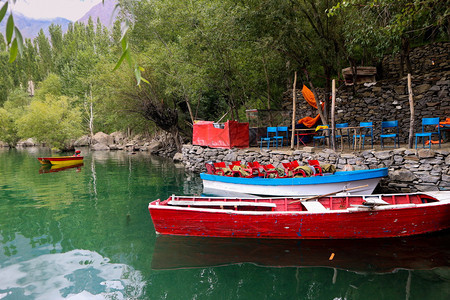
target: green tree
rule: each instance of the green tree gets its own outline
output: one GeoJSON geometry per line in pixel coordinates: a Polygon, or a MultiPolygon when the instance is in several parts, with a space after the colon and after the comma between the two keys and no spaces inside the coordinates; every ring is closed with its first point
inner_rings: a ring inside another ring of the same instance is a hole
{"type": "Polygon", "coordinates": [[[11,147],[15,147],[15,146],[19,140],[19,138],[13,115],[3,108],[0,108],[0,140],[6,143],[11,147]]]}
{"type": "Polygon", "coordinates": [[[0,51],[0,79],[1,77],[0,84],[0,107],[7,99],[10,91],[14,85],[14,81],[12,77],[12,66],[9,62],[9,57],[8,53],[4,51],[0,51]]]}
{"type": "Polygon", "coordinates": [[[18,132],[16,121],[23,115],[30,102],[30,98],[27,93],[22,90],[18,88],[12,91],[8,96],[8,100],[4,103],[3,108],[0,108],[0,117],[1,121],[0,130],[0,140],[7,142],[9,146],[14,147],[17,143],[21,137],[18,132]]]}
{"type": "Polygon", "coordinates": [[[82,132],[81,123],[81,113],[71,105],[72,99],[64,96],[59,97],[47,94],[44,100],[33,100],[23,116],[17,122],[18,131],[20,136],[34,137],[38,142],[47,144],[53,147],[63,149],[68,146],[69,141],[80,136],[82,132]]]}
{"type": "Polygon", "coordinates": [[[102,56],[108,56],[111,52],[111,42],[108,29],[104,26],[101,24],[99,17],[97,20],[95,33],[94,42],[95,51],[97,55],[102,56]]]}
{"type": "Polygon", "coordinates": [[[448,1],[432,0],[351,0],[347,1],[340,1],[329,11],[329,15],[344,15],[346,22],[344,28],[345,44],[350,55],[363,59],[369,56],[380,57],[388,52],[401,52],[401,76],[403,76],[403,67],[411,74],[411,66],[409,60],[410,47],[412,43],[420,44],[424,42],[428,42],[442,38],[446,40],[450,39],[450,25],[449,21],[450,11],[448,1]]]}
{"type": "Polygon", "coordinates": [[[48,29],[50,37],[51,48],[52,56],[52,60],[55,67],[54,66],[53,72],[60,72],[62,66],[65,62],[63,56],[64,47],[63,40],[63,34],[62,29],[60,25],[57,25],[51,24],[48,29]]]}
{"type": "Polygon", "coordinates": [[[265,91],[269,90],[271,99],[280,102],[282,89],[277,88],[281,82],[281,78],[285,80],[284,72],[279,72],[281,65],[286,65],[280,55],[271,49],[264,49],[254,42],[255,38],[239,27],[236,20],[241,17],[241,9],[231,1],[192,1],[188,2],[170,1],[136,1],[129,11],[134,13],[135,24],[130,34],[130,41],[143,55],[139,56],[140,64],[152,69],[154,76],[166,97],[174,99],[180,111],[188,115],[190,105],[192,114],[195,118],[196,112],[201,112],[200,118],[218,119],[225,111],[230,110],[231,119],[239,119],[239,109],[249,102],[256,103],[267,96],[265,91]],[[271,62],[265,64],[269,80],[264,75],[263,56],[274,58],[271,62]],[[268,81],[272,88],[266,89],[268,81]]]}
{"type": "Polygon", "coordinates": [[[36,92],[36,97],[40,99],[40,100],[44,100],[47,94],[49,94],[55,96],[61,96],[62,84],[61,80],[59,76],[53,73],[50,73],[45,80],[40,83],[36,92]]]}
{"type": "Polygon", "coordinates": [[[30,103],[30,99],[31,99],[27,93],[21,89],[19,88],[15,88],[9,95],[8,100],[4,103],[3,107],[11,113],[17,118],[22,114],[24,110],[30,103]]]}
{"type": "Polygon", "coordinates": [[[2,33],[0,33],[0,52],[2,52],[6,50],[6,45],[4,37],[2,33]]]}
{"type": "Polygon", "coordinates": [[[18,59],[22,62],[23,75],[24,77],[24,82],[27,82],[31,80],[35,82],[42,80],[41,74],[39,73],[38,60],[38,51],[37,49],[30,39],[26,39],[22,57],[18,59]]]}
{"type": "Polygon", "coordinates": [[[35,39],[35,43],[36,43],[40,59],[40,70],[41,74],[46,74],[43,76],[45,76],[53,71],[53,63],[51,47],[50,43],[48,39],[45,35],[42,29],[41,29],[38,34],[38,35],[35,39]]]}

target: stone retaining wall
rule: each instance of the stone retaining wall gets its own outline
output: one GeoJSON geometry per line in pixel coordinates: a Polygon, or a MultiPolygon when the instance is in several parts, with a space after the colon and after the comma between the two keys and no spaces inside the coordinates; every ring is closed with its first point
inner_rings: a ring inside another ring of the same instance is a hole
{"type": "Polygon", "coordinates": [[[235,149],[214,149],[200,146],[184,145],[182,151],[175,156],[174,160],[183,162],[187,170],[198,172],[206,172],[205,163],[209,161],[217,162],[224,161],[229,164],[233,161],[240,160],[245,163],[257,161],[263,164],[273,163],[276,167],[281,166],[281,162],[295,160],[304,165],[311,159],[317,159],[321,163],[335,164],[338,170],[342,170],[345,166],[349,165],[356,169],[371,169],[385,167],[389,167],[389,177],[384,179],[380,183],[380,192],[405,192],[450,190],[450,152],[444,150],[426,149],[414,150],[402,148],[391,150],[378,151],[370,150],[364,151],[358,154],[341,154],[329,149],[314,153],[314,148],[306,146],[303,150],[291,151],[256,151],[248,149],[241,150],[235,149]]]}
{"type": "MultiPolygon", "coordinates": [[[[429,44],[424,46],[412,48],[409,55],[412,71],[412,75],[422,75],[425,73],[432,73],[438,70],[448,69],[449,65],[450,46],[450,42],[436,42],[438,43],[429,44]]],[[[382,72],[384,78],[394,78],[399,77],[401,63],[400,54],[396,54],[394,55],[385,55],[382,61],[382,72]]],[[[405,65],[404,72],[407,73],[405,65]]]]}
{"type": "MultiPolygon", "coordinates": [[[[349,88],[343,88],[339,91],[336,106],[336,123],[343,123],[347,122],[352,126],[356,126],[362,121],[372,121],[374,125],[374,141],[378,141],[381,133],[381,122],[391,120],[399,120],[399,129],[400,143],[407,143],[409,137],[410,117],[410,109],[407,86],[407,77],[396,80],[381,81],[371,86],[359,86],[355,95],[349,88]]],[[[415,132],[421,132],[421,119],[427,117],[439,117],[441,121],[450,116],[450,99],[449,95],[450,81],[450,70],[421,76],[415,75],[412,78],[412,84],[415,114],[415,132]]]]}
{"type": "MultiPolygon", "coordinates": [[[[399,56],[386,56],[383,62],[383,68],[384,78],[390,78],[376,82],[357,85],[354,90],[352,86],[347,86],[337,83],[336,104],[336,123],[347,123],[351,126],[357,126],[362,121],[372,121],[374,125],[374,141],[379,142],[379,136],[381,132],[381,122],[385,120],[399,120],[400,142],[407,143],[409,137],[410,109],[407,82],[407,77],[399,78],[399,56]]],[[[421,120],[425,117],[439,117],[441,121],[450,116],[450,42],[443,42],[412,49],[410,56],[413,70],[412,79],[412,84],[415,113],[415,132],[421,132],[421,120]]],[[[298,102],[296,115],[298,119],[307,116],[316,117],[317,111],[307,104],[303,98],[300,87],[297,91],[298,102]]],[[[285,109],[292,109],[292,90],[285,92],[283,104],[285,109]]],[[[318,89],[320,99],[325,97],[322,89],[318,89]]],[[[286,125],[290,126],[290,119],[286,119],[286,125]]]]}

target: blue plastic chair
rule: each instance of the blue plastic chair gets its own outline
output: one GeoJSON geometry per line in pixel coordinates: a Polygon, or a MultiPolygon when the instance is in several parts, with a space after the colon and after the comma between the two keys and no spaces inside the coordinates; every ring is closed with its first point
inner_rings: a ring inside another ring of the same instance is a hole
{"type": "Polygon", "coordinates": [[[266,142],[267,144],[267,149],[269,149],[271,140],[272,141],[276,142],[278,141],[273,137],[277,136],[277,127],[267,127],[267,133],[266,137],[261,137],[260,148],[261,150],[263,142],[266,142]]]}
{"type": "Polygon", "coordinates": [[[341,136],[342,137],[342,141],[346,136],[348,143],[350,149],[350,138],[349,129],[346,130],[346,134],[344,134],[342,128],[347,128],[348,126],[349,128],[348,123],[339,123],[335,125],[336,130],[342,134],[338,134],[335,136],[336,140],[341,140],[341,136]]]}
{"type": "Polygon", "coordinates": [[[383,139],[388,138],[393,138],[394,140],[394,149],[395,147],[396,143],[398,148],[399,146],[399,132],[398,121],[396,120],[394,121],[382,121],[381,126],[381,131],[380,138],[381,146],[382,150],[385,147],[383,141],[383,139]]]}
{"type": "Polygon", "coordinates": [[[374,147],[373,144],[373,122],[360,122],[359,126],[362,127],[366,127],[360,130],[362,131],[361,135],[353,135],[353,139],[358,138],[362,138],[362,149],[364,149],[365,141],[366,138],[369,137],[371,138],[371,144],[372,148],[374,147]],[[362,133],[365,132],[364,134],[362,133]],[[370,131],[370,135],[369,133],[370,131]]]}
{"type": "Polygon", "coordinates": [[[278,140],[281,140],[281,146],[283,146],[284,140],[285,137],[288,145],[289,140],[288,139],[288,127],[280,126],[282,127],[277,127],[277,135],[272,138],[276,139],[277,144],[278,146],[278,140]]]}
{"type": "MultiPolygon", "coordinates": [[[[321,135],[317,135],[313,136],[313,145],[315,148],[315,144],[317,140],[318,144],[322,141],[322,148],[323,146],[324,148],[326,139],[330,140],[329,139],[330,136],[326,134],[330,129],[331,128],[328,128],[324,129],[320,129],[316,131],[321,133],[321,135]]],[[[328,126],[326,125],[318,125],[321,126],[328,126]]]]}
{"type": "Polygon", "coordinates": [[[431,149],[432,140],[431,139],[433,134],[438,135],[439,143],[439,149],[441,146],[441,135],[439,123],[439,119],[438,117],[436,118],[422,118],[422,133],[416,133],[415,136],[415,147],[417,150],[417,144],[418,138],[422,138],[423,146],[424,149],[425,147],[425,138],[428,138],[429,144],[429,148],[431,149]],[[432,126],[437,127],[437,131],[435,132],[426,132],[425,130],[425,126],[432,126]]]}

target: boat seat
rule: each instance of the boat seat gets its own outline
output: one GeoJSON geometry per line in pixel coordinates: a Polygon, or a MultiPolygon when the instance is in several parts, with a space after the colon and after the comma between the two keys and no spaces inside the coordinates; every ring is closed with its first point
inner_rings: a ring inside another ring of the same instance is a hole
{"type": "Polygon", "coordinates": [[[167,203],[170,205],[193,206],[244,206],[263,207],[276,208],[276,203],[260,202],[238,201],[200,201],[178,200],[172,200],[167,203]]]}
{"type": "MultiPolygon", "coordinates": [[[[347,209],[350,212],[360,211],[375,210],[388,210],[393,208],[390,206],[383,206],[377,205],[379,206],[358,205],[350,205],[352,206],[347,209]]],[[[395,208],[402,208],[413,207],[417,207],[417,204],[409,203],[405,204],[397,204],[396,203],[395,208]]]]}
{"type": "Polygon", "coordinates": [[[376,196],[363,196],[363,205],[370,206],[387,205],[389,205],[389,203],[383,200],[380,194],[376,196]]]}
{"type": "Polygon", "coordinates": [[[303,204],[303,206],[308,210],[306,211],[315,212],[324,212],[328,210],[319,202],[317,201],[305,201],[301,203],[303,204]]]}

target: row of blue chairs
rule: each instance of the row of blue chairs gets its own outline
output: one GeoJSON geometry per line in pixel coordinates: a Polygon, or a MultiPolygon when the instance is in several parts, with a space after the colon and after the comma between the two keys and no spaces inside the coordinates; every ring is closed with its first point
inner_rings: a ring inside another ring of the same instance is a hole
{"type": "MultiPolygon", "coordinates": [[[[431,150],[432,138],[433,135],[437,135],[438,139],[439,149],[441,146],[441,133],[439,121],[439,118],[422,118],[422,132],[415,134],[415,147],[417,150],[417,144],[419,139],[422,139],[423,148],[425,148],[426,142],[431,150]],[[431,127],[435,130],[425,131],[431,127]]],[[[341,140],[341,138],[348,138],[349,147],[355,138],[362,138],[362,148],[364,149],[365,139],[370,137],[372,149],[373,147],[373,122],[360,122],[359,126],[363,127],[361,135],[350,135],[348,128],[346,134],[341,132],[348,127],[348,123],[342,123],[336,124],[336,129],[341,129],[340,134],[336,135],[336,140],[341,140]]],[[[385,143],[385,139],[393,139],[394,147],[399,147],[399,129],[398,120],[392,121],[382,121],[381,126],[380,142],[382,149],[386,147],[385,143]]],[[[323,144],[328,136],[324,135],[313,137],[314,145],[316,140],[323,140],[323,144]]]]}
{"type": "MultiPolygon", "coordinates": [[[[341,129],[337,131],[336,140],[339,141],[345,139],[346,137],[350,148],[355,138],[362,140],[362,150],[364,147],[366,138],[370,138],[372,149],[374,145],[373,140],[373,122],[360,122],[358,127],[362,127],[360,135],[350,135],[349,123],[342,123],[336,124],[336,129],[341,129]]],[[[417,144],[419,139],[422,139],[423,148],[425,148],[427,138],[429,147],[431,150],[432,138],[433,135],[437,135],[438,139],[439,147],[441,147],[441,133],[439,121],[439,118],[422,118],[422,132],[415,134],[415,147],[417,150],[417,144]],[[427,131],[425,130],[432,126],[435,130],[427,131]]],[[[261,137],[260,146],[262,150],[263,143],[267,143],[267,148],[269,148],[271,143],[277,148],[279,144],[283,147],[285,139],[287,145],[289,141],[288,132],[288,127],[284,126],[280,127],[267,127],[267,133],[266,137],[261,137]]],[[[381,126],[380,142],[382,149],[386,147],[385,142],[386,139],[393,139],[394,147],[400,147],[399,140],[399,129],[398,120],[392,121],[382,121],[381,126]]],[[[323,145],[325,145],[325,140],[330,137],[328,133],[324,135],[317,135],[313,136],[313,145],[322,141],[323,145]]],[[[326,128],[320,130],[323,132],[331,129],[326,128]]]]}
{"type": "MultiPolygon", "coordinates": [[[[366,138],[370,138],[372,149],[373,147],[373,122],[360,122],[359,127],[361,127],[361,134],[350,135],[349,124],[347,123],[339,123],[335,126],[339,134],[336,134],[336,140],[339,141],[344,138],[347,138],[348,144],[350,148],[355,138],[358,139],[362,139],[362,149],[364,149],[365,142],[366,138]],[[347,128],[346,133],[342,131],[347,128]]],[[[399,132],[398,121],[397,120],[393,121],[382,121],[381,126],[381,135],[380,133],[381,148],[385,147],[384,143],[384,139],[392,138],[394,142],[394,148],[395,146],[399,147],[399,132]]],[[[313,137],[314,145],[316,140],[324,140],[327,136],[322,135],[313,137]]]]}
{"type": "MultiPolygon", "coordinates": [[[[360,122],[359,126],[364,127],[361,131],[361,135],[350,135],[350,129],[348,129],[349,125],[348,123],[339,123],[334,126],[337,130],[338,134],[336,134],[336,141],[344,140],[342,139],[347,138],[349,149],[355,138],[358,139],[362,139],[362,147],[364,150],[365,139],[370,137],[373,149],[373,122],[360,122]],[[344,130],[347,128],[346,133],[344,130]]],[[[321,140],[323,147],[325,144],[325,140],[330,138],[329,131],[327,134],[319,135],[313,137],[313,145],[316,146],[316,141],[319,145],[321,140]]],[[[323,133],[332,129],[327,128],[321,130],[323,133]]]]}

